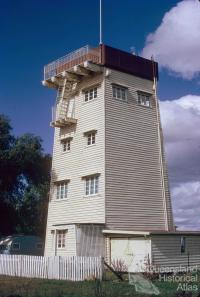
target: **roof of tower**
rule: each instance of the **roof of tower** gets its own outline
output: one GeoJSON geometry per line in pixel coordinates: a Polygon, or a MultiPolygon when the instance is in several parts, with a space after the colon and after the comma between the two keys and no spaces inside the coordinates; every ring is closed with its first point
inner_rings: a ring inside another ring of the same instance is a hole
{"type": "Polygon", "coordinates": [[[157,79],[158,79],[158,63],[152,61],[136,55],[105,45],[102,45],[102,64],[107,67],[127,73],[140,77],[151,80],[155,79],[154,78],[154,74],[157,79]]]}
{"type": "Polygon", "coordinates": [[[154,80],[154,75],[158,80],[158,63],[130,53],[102,44],[95,48],[93,48],[87,45],[64,56],[50,63],[44,67],[44,80],[47,80],[53,77],[57,76],[64,71],[70,71],[70,69],[77,65],[80,65],[87,61],[113,69],[134,75],[143,78],[150,80],[154,80]]]}

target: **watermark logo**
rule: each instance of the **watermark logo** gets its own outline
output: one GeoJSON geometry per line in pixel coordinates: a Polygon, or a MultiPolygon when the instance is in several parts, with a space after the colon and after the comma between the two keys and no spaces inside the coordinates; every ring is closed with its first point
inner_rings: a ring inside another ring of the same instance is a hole
{"type": "Polygon", "coordinates": [[[183,267],[185,266],[173,267],[162,267],[148,266],[145,271],[143,266],[138,266],[137,273],[133,273],[129,272],[129,283],[135,286],[136,292],[141,293],[159,295],[160,293],[159,289],[149,278],[155,275],[158,282],[172,283],[176,285],[176,291],[194,292],[198,292],[199,287],[197,286],[200,281],[200,275],[198,274],[198,270],[197,266],[183,267]]]}
{"type": "Polygon", "coordinates": [[[134,285],[135,287],[136,292],[141,293],[149,294],[150,295],[154,294],[155,295],[159,295],[160,293],[159,289],[151,282],[153,281],[151,281],[146,278],[141,274],[133,274],[129,273],[129,284],[134,285]]]}

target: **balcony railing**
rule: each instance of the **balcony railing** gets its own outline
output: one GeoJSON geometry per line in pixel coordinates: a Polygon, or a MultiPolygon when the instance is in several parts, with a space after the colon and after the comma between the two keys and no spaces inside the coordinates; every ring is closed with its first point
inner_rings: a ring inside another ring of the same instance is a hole
{"type": "Polygon", "coordinates": [[[52,120],[51,125],[55,127],[60,127],[68,125],[75,124],[77,121],[77,119],[75,119],[75,112],[74,114],[75,109],[74,107],[75,101],[65,101],[63,100],[55,106],[53,107],[52,108],[52,120]]]}
{"type": "Polygon", "coordinates": [[[66,55],[60,58],[49,64],[44,67],[44,80],[48,80],[50,78],[59,74],[64,71],[69,69],[76,65],[78,65],[82,63],[87,60],[91,61],[95,63],[100,63],[100,52],[99,48],[92,48],[91,46],[87,45],[66,55]]]}

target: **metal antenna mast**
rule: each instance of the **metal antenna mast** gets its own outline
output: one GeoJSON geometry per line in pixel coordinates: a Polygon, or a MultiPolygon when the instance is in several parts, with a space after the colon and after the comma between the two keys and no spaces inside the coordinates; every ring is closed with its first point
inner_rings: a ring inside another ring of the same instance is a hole
{"type": "Polygon", "coordinates": [[[99,43],[101,46],[102,42],[102,0],[100,0],[100,41],[99,43]]]}

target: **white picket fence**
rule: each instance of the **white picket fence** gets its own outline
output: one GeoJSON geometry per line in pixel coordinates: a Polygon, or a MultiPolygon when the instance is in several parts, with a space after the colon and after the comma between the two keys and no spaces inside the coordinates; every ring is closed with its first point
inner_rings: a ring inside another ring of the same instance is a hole
{"type": "Polygon", "coordinates": [[[80,257],[76,256],[68,257],[57,256],[47,257],[37,256],[15,255],[0,255],[0,275],[4,275],[13,276],[33,278],[54,279],[76,281],[82,281],[87,279],[102,278],[103,266],[102,257],[80,257]]]}

